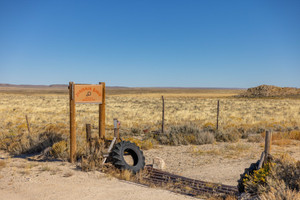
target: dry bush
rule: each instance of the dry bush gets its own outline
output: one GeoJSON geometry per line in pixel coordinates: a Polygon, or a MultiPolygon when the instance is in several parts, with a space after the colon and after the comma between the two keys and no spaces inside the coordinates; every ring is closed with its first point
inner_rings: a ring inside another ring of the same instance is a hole
{"type": "Polygon", "coordinates": [[[140,170],[138,173],[134,174],[131,171],[127,170],[121,170],[117,168],[110,163],[106,163],[101,169],[101,171],[105,173],[106,175],[110,177],[114,177],[123,180],[130,181],[143,184],[146,184],[149,183],[144,180],[145,172],[144,170],[140,170]]]}
{"type": "Polygon", "coordinates": [[[133,137],[124,137],[123,140],[132,142],[133,143],[134,143],[143,150],[146,150],[154,148],[157,143],[158,142],[151,137],[145,137],[145,138],[141,140],[133,137]]]}
{"type": "Polygon", "coordinates": [[[8,136],[1,140],[0,144],[0,148],[9,152],[13,154],[20,155],[18,154],[36,153],[40,152],[47,148],[52,146],[55,143],[64,140],[66,140],[65,136],[59,133],[46,131],[41,133],[34,134],[28,135],[30,134],[19,134],[12,136],[8,136]]]}
{"type": "Polygon", "coordinates": [[[205,131],[205,132],[200,130],[200,129],[193,125],[185,125],[181,126],[172,126],[167,129],[164,133],[155,134],[153,137],[161,144],[168,145],[176,145],[174,146],[180,145],[195,144],[193,145],[209,144],[213,143],[215,141],[213,133],[205,131]]]}
{"type": "Polygon", "coordinates": [[[300,161],[296,161],[288,155],[284,155],[279,158],[275,159],[272,161],[264,165],[264,167],[258,170],[255,170],[253,174],[246,177],[244,181],[245,187],[246,192],[248,193],[261,195],[263,199],[272,199],[276,198],[281,199],[298,199],[295,197],[299,197],[300,187],[300,161]]]}
{"type": "Polygon", "coordinates": [[[263,139],[261,135],[260,134],[256,134],[254,135],[249,135],[248,138],[247,142],[248,140],[248,142],[259,143],[263,141],[263,139]]]}
{"type": "Polygon", "coordinates": [[[51,149],[50,152],[51,156],[53,156],[55,158],[59,158],[65,160],[68,158],[69,154],[69,150],[67,142],[64,140],[57,142],[53,144],[51,149]]]}
{"type": "Polygon", "coordinates": [[[300,161],[295,161],[295,159],[294,159],[286,154],[275,160],[275,165],[272,170],[272,178],[284,181],[285,183],[290,189],[295,190],[299,192],[300,190],[300,161]]]}
{"type": "Polygon", "coordinates": [[[296,140],[300,140],[300,130],[292,130],[289,134],[289,138],[292,139],[296,140]]]}
{"type": "Polygon", "coordinates": [[[221,131],[216,131],[215,133],[215,137],[216,141],[221,142],[236,142],[241,138],[241,134],[239,132],[232,130],[219,130],[221,131]]]}
{"type": "Polygon", "coordinates": [[[87,148],[85,154],[77,158],[81,158],[81,166],[80,166],[82,171],[91,171],[99,169],[101,170],[103,167],[103,162],[104,156],[103,158],[104,146],[104,141],[97,138],[94,138],[89,145],[89,146],[88,150],[87,148]]]}
{"type": "Polygon", "coordinates": [[[286,187],[286,184],[282,181],[277,181],[275,180],[273,184],[272,182],[272,185],[267,193],[263,193],[260,197],[261,200],[299,200],[300,198],[300,192],[295,190],[293,190],[288,187],[286,187]]]}

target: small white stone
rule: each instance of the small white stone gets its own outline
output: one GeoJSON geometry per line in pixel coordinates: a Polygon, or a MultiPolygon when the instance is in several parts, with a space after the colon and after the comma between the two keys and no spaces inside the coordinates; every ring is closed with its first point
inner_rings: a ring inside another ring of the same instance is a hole
{"type": "Polygon", "coordinates": [[[153,168],[161,170],[165,169],[166,167],[165,163],[163,159],[159,157],[155,157],[153,160],[153,168]]]}

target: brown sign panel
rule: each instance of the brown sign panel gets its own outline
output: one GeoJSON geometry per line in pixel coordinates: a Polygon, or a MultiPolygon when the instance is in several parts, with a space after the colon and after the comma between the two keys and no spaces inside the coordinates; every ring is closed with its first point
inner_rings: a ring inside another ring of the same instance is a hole
{"type": "Polygon", "coordinates": [[[75,103],[91,103],[102,104],[103,94],[103,89],[102,85],[76,85],[75,83],[74,87],[74,91],[73,95],[75,103]]]}

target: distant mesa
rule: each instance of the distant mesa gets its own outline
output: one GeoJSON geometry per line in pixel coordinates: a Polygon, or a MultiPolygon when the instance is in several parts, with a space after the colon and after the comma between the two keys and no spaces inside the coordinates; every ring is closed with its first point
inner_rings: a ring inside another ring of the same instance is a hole
{"type": "Polygon", "coordinates": [[[254,97],[252,98],[259,97],[300,97],[300,90],[299,88],[287,87],[280,87],[269,85],[261,85],[259,86],[247,89],[247,91],[239,95],[239,97],[254,97]]]}

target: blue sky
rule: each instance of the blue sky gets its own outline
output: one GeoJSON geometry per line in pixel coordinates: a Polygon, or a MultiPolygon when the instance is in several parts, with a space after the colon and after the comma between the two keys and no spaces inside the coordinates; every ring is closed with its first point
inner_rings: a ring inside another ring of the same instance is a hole
{"type": "Polygon", "coordinates": [[[300,87],[300,0],[271,0],[267,1],[259,0],[180,0],[135,0],[118,1],[114,0],[83,1],[43,0],[0,0],[0,83],[23,84],[66,84],[70,81],[77,83],[97,83],[104,80],[109,86],[158,87],[236,87],[245,88],[265,84],[281,86],[300,87]]]}

